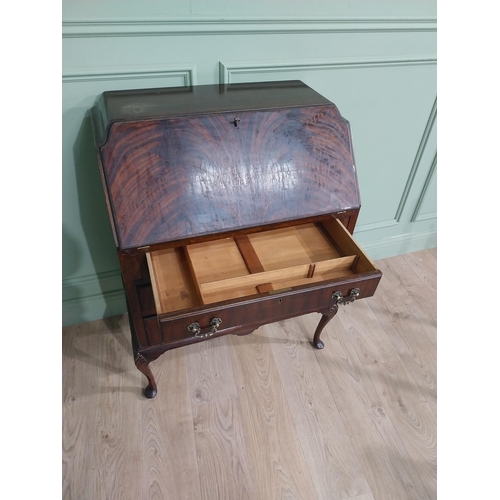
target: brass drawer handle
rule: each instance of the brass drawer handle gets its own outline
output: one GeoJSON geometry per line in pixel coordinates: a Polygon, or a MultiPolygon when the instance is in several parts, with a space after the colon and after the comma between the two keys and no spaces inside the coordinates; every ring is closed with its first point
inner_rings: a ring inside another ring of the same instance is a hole
{"type": "Polygon", "coordinates": [[[217,332],[218,328],[222,322],[222,319],[220,318],[213,318],[210,323],[211,329],[211,335],[215,334],[217,332]]]}
{"type": "Polygon", "coordinates": [[[333,293],[331,297],[336,303],[336,304],[347,305],[351,303],[360,296],[360,289],[358,288],[353,288],[350,293],[347,297],[343,297],[341,292],[338,291],[333,293]]]}
{"type": "Polygon", "coordinates": [[[187,329],[197,337],[200,336],[201,332],[201,328],[199,324],[200,323],[195,322],[188,325],[187,329]]]}
{"type": "Polygon", "coordinates": [[[201,327],[198,322],[194,322],[187,326],[188,331],[192,333],[195,337],[200,338],[206,338],[212,336],[217,332],[219,327],[222,322],[222,318],[213,318],[209,324],[210,330],[203,332],[201,327]]]}

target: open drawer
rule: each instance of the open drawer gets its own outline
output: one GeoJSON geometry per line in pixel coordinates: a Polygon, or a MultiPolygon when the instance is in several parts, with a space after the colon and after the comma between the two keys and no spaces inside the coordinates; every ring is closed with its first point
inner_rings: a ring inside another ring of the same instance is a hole
{"type": "Polygon", "coordinates": [[[149,252],[147,256],[157,314],[163,314],[232,299],[264,293],[276,293],[319,282],[331,282],[378,270],[355,242],[351,235],[337,219],[332,217],[321,222],[304,224],[179,247],[149,252]]]}

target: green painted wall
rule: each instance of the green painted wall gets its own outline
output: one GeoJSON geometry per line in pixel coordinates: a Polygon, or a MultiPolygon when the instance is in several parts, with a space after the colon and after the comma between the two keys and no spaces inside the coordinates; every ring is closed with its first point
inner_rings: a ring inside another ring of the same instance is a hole
{"type": "Polygon", "coordinates": [[[135,2],[108,0],[104,2],[65,0],[63,4],[63,152],[63,324],[67,325],[123,313],[125,308],[119,270],[93,148],[89,111],[98,94],[106,90],[268,80],[300,79],[335,103],[351,125],[363,205],[355,235],[371,257],[377,259],[436,246],[436,2],[423,0],[391,1],[272,1],[262,2],[194,0],[190,2],[157,1],[135,2]]]}

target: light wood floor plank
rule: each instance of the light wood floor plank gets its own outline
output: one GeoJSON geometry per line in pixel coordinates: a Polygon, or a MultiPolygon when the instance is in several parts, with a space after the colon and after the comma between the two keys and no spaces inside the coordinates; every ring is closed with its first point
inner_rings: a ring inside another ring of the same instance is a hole
{"type": "Polygon", "coordinates": [[[63,434],[63,457],[67,465],[67,477],[63,477],[64,499],[90,499],[104,497],[110,499],[127,499],[131,494],[141,496],[140,482],[137,478],[134,463],[142,462],[141,431],[141,417],[137,386],[140,381],[128,348],[129,341],[123,329],[125,318],[121,317],[81,325],[63,344],[63,354],[68,362],[62,364],[71,368],[72,376],[64,377],[63,434]],[[126,385],[130,379],[135,386],[135,401],[129,400],[126,385]]]}
{"type": "Polygon", "coordinates": [[[403,256],[397,256],[392,258],[380,260],[378,264],[388,281],[392,282],[393,286],[408,300],[423,317],[432,317],[435,325],[437,315],[436,294],[435,286],[430,286],[422,280],[415,271],[414,266],[408,265],[408,259],[403,256]]]}
{"type": "Polygon", "coordinates": [[[340,317],[347,334],[352,343],[361,362],[368,358],[374,361],[364,367],[377,393],[384,404],[385,409],[402,440],[412,462],[422,464],[419,468],[419,473],[430,495],[434,499],[436,492],[436,421],[435,416],[430,407],[394,349],[389,349],[390,342],[383,328],[378,322],[371,310],[367,300],[357,303],[356,311],[352,308],[348,310],[340,317]],[[372,350],[368,354],[365,347],[369,345],[372,350]]]}
{"type": "MultiPolygon", "coordinates": [[[[376,500],[382,500],[390,498],[405,500],[420,500],[430,498],[420,477],[419,472],[413,468],[404,444],[389,418],[384,404],[374,388],[367,374],[365,366],[360,362],[357,353],[343,327],[343,323],[334,319],[324,330],[322,337],[326,348],[316,352],[317,359],[324,373],[331,393],[338,407],[348,434],[352,442],[359,460],[362,465],[373,495],[376,500]],[[388,476],[394,480],[388,481],[388,476]]],[[[301,318],[306,330],[313,331],[318,319],[318,315],[309,315],[301,318]]],[[[338,314],[343,314],[342,308],[338,314]]]]}
{"type": "Polygon", "coordinates": [[[429,251],[423,251],[407,254],[401,256],[402,260],[409,265],[416,274],[433,294],[435,300],[437,296],[436,269],[436,258],[429,251]]]}
{"type": "Polygon", "coordinates": [[[267,338],[273,339],[272,349],[301,445],[305,455],[317,494],[319,499],[345,499],[371,492],[363,471],[359,463],[352,444],[329,389],[323,373],[318,363],[310,342],[311,332],[306,332],[300,321],[292,320],[268,325],[262,329],[267,338]]]}
{"type": "Polygon", "coordinates": [[[365,495],[355,496],[357,497],[352,497],[349,499],[346,500],[374,500],[374,499],[373,495],[369,494],[363,494],[365,495]]]}
{"type": "Polygon", "coordinates": [[[248,445],[256,470],[257,481],[261,498],[277,500],[307,499],[316,500],[317,496],[309,470],[297,437],[297,433],[274,360],[269,342],[260,330],[244,337],[232,337],[230,341],[233,347],[231,351],[233,366],[241,405],[244,428],[248,445]]]}
{"type": "MultiPolygon", "coordinates": [[[[63,463],[63,499],[68,500],[81,497],[89,498],[89,488],[95,481],[95,476],[92,472],[92,461],[86,459],[93,454],[94,442],[92,431],[86,411],[88,402],[92,395],[85,397],[86,388],[85,381],[89,373],[88,365],[81,361],[79,353],[87,351],[88,338],[101,322],[95,322],[82,325],[76,325],[64,336],[63,349],[63,433],[62,437],[63,463]]],[[[90,394],[97,393],[97,387],[94,387],[90,394]]],[[[98,347],[94,344],[94,349],[98,352],[98,347]]]]}
{"type": "Polygon", "coordinates": [[[422,330],[436,348],[437,346],[436,330],[437,318],[437,311],[436,294],[426,286],[411,268],[402,261],[402,256],[390,258],[378,261],[378,266],[384,274],[382,279],[396,290],[405,304],[411,307],[412,315],[419,320],[420,324],[422,330]]]}
{"type": "Polygon", "coordinates": [[[383,327],[385,332],[406,368],[435,414],[437,414],[437,350],[426,335],[415,335],[416,332],[422,329],[422,325],[418,318],[414,317],[411,311],[405,304],[398,293],[384,280],[379,286],[382,293],[377,294],[367,302],[374,315],[383,327]]]}
{"type": "Polygon", "coordinates": [[[194,429],[202,500],[260,500],[253,464],[247,446],[243,429],[243,419],[237,398],[193,405],[194,429]]]}
{"type": "Polygon", "coordinates": [[[162,357],[162,361],[152,362],[151,366],[155,371],[158,386],[162,388],[162,396],[143,401],[142,407],[143,411],[143,457],[142,466],[143,486],[142,499],[174,498],[185,499],[200,499],[200,486],[193,427],[193,420],[187,375],[186,349],[169,350],[162,357]]]}
{"type": "Polygon", "coordinates": [[[437,260],[437,248],[430,248],[432,249],[428,249],[425,251],[435,259],[437,260]]]}
{"type": "MultiPolygon", "coordinates": [[[[121,375],[126,371],[133,372],[135,365],[129,362],[125,364],[127,353],[121,341],[125,340],[121,333],[121,323],[113,325],[113,330],[102,336],[102,348],[100,359],[107,360],[108,365],[119,367],[120,372],[101,365],[97,369],[96,378],[101,386],[97,399],[97,406],[95,410],[95,419],[96,430],[94,454],[95,469],[102,494],[102,486],[104,486],[104,497],[111,499],[125,499],[131,494],[140,495],[140,482],[133,478],[136,472],[133,462],[141,463],[142,458],[140,414],[140,405],[137,399],[132,403],[128,400],[126,391],[121,390],[127,383],[127,379],[121,375]]],[[[99,489],[94,493],[99,494],[99,489]]]]}
{"type": "Polygon", "coordinates": [[[237,397],[237,394],[228,346],[228,337],[220,337],[208,342],[201,342],[190,347],[189,357],[187,355],[188,377],[190,387],[191,403],[197,404],[228,399],[237,397]]]}
{"type": "Polygon", "coordinates": [[[127,315],[63,328],[63,364],[62,495],[64,500],[230,499],[259,500],[299,499],[358,500],[435,500],[436,496],[436,248],[376,262],[385,274],[375,296],[342,308],[321,335],[326,348],[316,351],[310,343],[320,315],[312,314],[264,327],[245,337],[230,336],[170,351],[151,364],[158,384],[158,395],[150,401],[141,394],[147,380],[134,366],[127,315]]]}
{"type": "Polygon", "coordinates": [[[63,471],[62,478],[62,499],[69,500],[80,498],[85,500],[92,498],[92,492],[101,490],[100,485],[96,477],[92,452],[94,448],[93,435],[90,435],[90,431],[87,419],[85,417],[85,410],[81,408],[78,416],[68,415],[64,418],[63,427],[63,433],[64,437],[63,441],[62,450],[63,471]]]}

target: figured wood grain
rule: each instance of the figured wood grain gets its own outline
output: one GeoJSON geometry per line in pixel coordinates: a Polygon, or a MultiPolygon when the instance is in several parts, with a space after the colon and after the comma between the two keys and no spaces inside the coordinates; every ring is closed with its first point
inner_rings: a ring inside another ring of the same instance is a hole
{"type": "Polygon", "coordinates": [[[262,225],[332,213],[360,206],[357,178],[352,155],[349,125],[340,115],[335,105],[286,108],[279,110],[238,112],[238,127],[233,126],[234,114],[177,117],[147,122],[117,122],[111,126],[107,143],[101,148],[100,153],[120,248],[129,248],[253,227],[262,225]]]}
{"type": "MultiPolygon", "coordinates": [[[[370,491],[342,500],[436,500],[435,437],[436,416],[429,405],[425,375],[417,371],[420,362],[430,371],[435,349],[418,321],[411,321],[424,306],[434,307],[429,293],[419,296],[420,303],[405,293],[396,302],[391,281],[384,278],[375,297],[344,306],[323,331],[324,349],[308,351],[320,315],[315,313],[259,329],[252,336],[217,338],[211,353],[208,343],[205,357],[196,345],[168,352],[150,365],[162,390],[153,401],[141,396],[141,377],[131,357],[130,333],[127,315],[63,328],[63,417],[62,444],[64,500],[173,498],[195,500],[218,497],[213,492],[220,491],[220,498],[247,498],[253,500],[284,498],[332,500],[328,485],[348,493],[347,483],[334,483],[332,476],[315,480],[322,470],[333,470],[337,441],[351,458],[345,444],[350,441],[359,466],[350,467],[350,458],[340,465],[346,477],[365,476],[370,491]],[[340,434],[332,400],[341,418],[346,433],[340,434]],[[204,388],[201,399],[194,398],[196,387],[204,388]],[[320,371],[308,361],[312,351],[320,371]]],[[[392,263],[400,269],[399,281],[408,287],[421,286],[424,280],[400,256],[375,262],[376,266],[392,263]]],[[[426,267],[426,280],[435,280],[430,267],[426,267]]]]}

